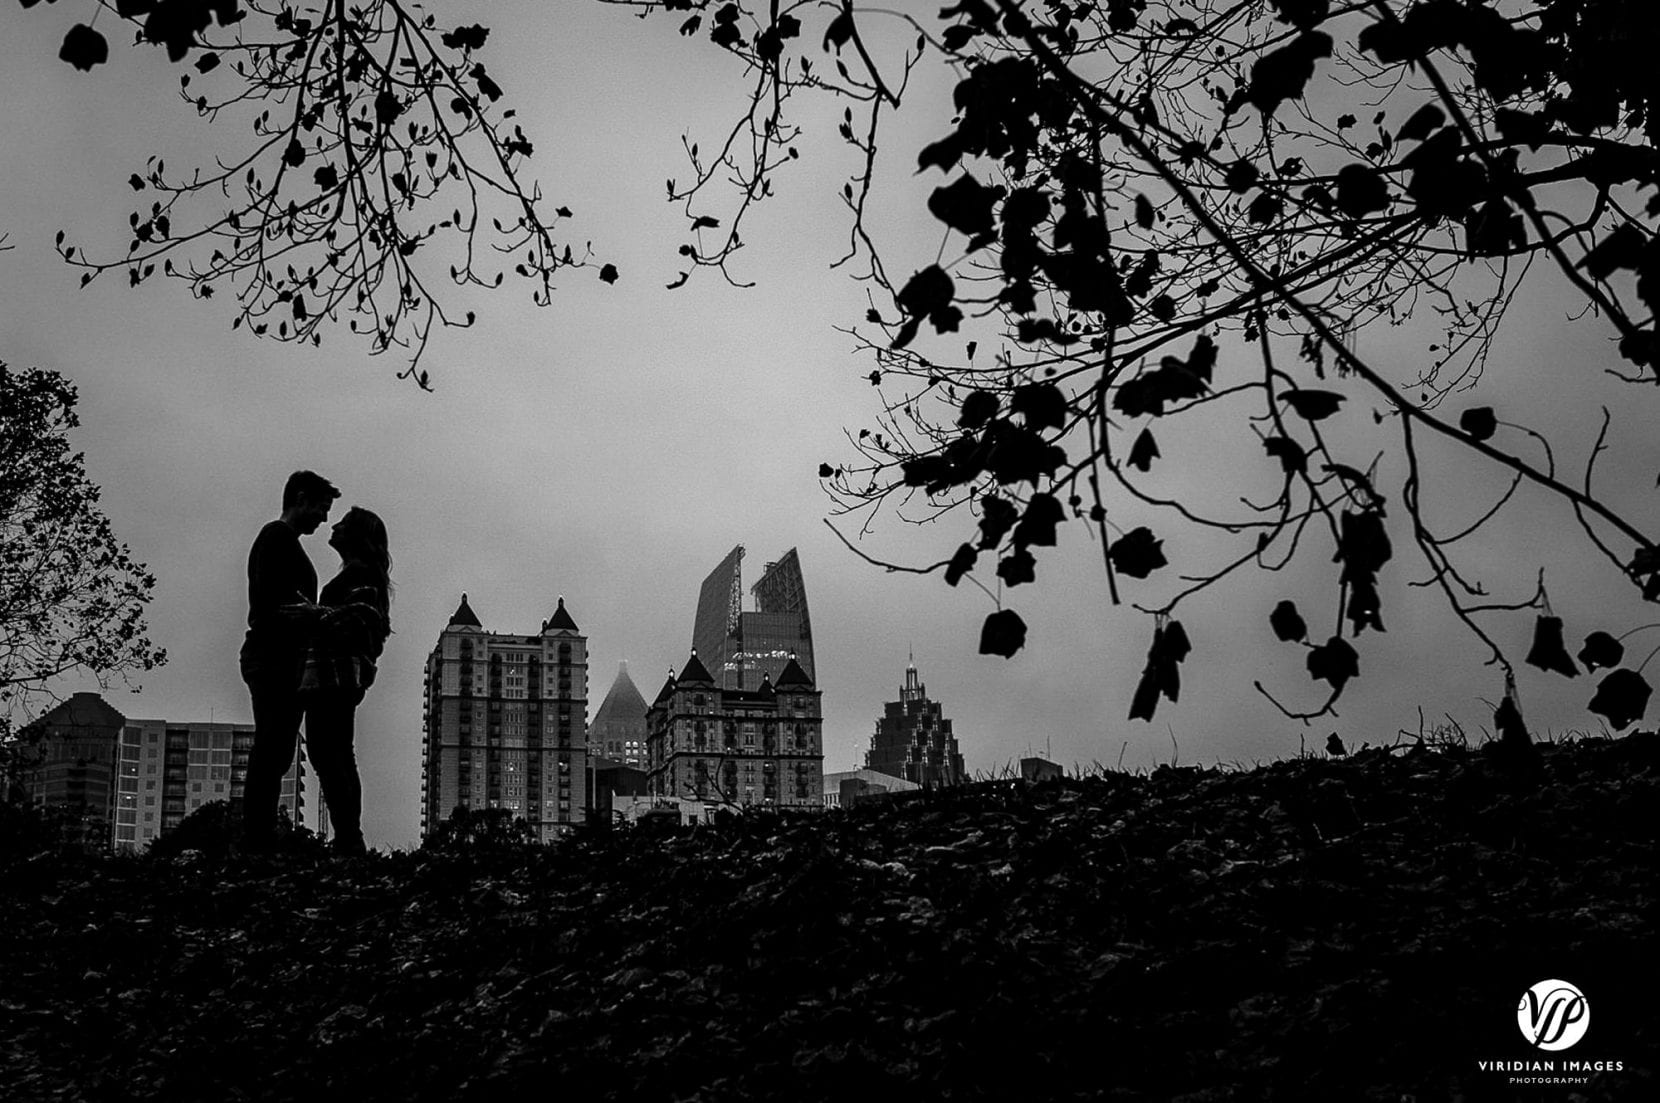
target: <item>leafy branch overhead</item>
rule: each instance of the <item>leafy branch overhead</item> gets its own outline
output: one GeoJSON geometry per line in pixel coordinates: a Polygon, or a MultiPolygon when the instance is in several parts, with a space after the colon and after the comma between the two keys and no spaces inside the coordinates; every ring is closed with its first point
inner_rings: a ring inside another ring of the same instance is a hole
{"type": "MultiPolygon", "coordinates": [[[[1469,539],[1519,501],[1549,524],[1577,526],[1596,562],[1646,600],[1660,599],[1660,555],[1648,530],[1598,492],[1595,465],[1621,431],[1608,416],[1581,472],[1559,471],[1563,426],[1525,426],[1499,395],[1478,404],[1462,396],[1483,379],[1523,283],[1546,272],[1574,298],[1567,311],[1611,337],[1607,370],[1642,387],[1637,407],[1660,378],[1659,107],[1642,0],[1527,0],[1501,8],[1476,0],[1378,0],[1344,7],[1320,0],[1069,3],[1062,0],[959,0],[933,12],[879,5],[609,0],[621,6],[673,12],[681,35],[703,38],[744,66],[747,101],[713,158],[688,145],[695,176],[669,197],[722,229],[725,247],[681,253],[726,271],[747,214],[794,163],[796,97],[833,96],[851,171],[839,188],[850,222],[845,256],[872,296],[859,340],[882,399],[876,425],[848,434],[858,455],[820,468],[838,510],[967,524],[938,568],[952,586],[977,581],[999,607],[984,623],[982,651],[1012,656],[1026,641],[1026,624],[1001,596],[1045,577],[1042,549],[1071,539],[1096,542],[1111,600],[1131,594],[1156,631],[1129,713],[1150,720],[1160,698],[1175,700],[1181,661],[1206,652],[1203,623],[1173,616],[1187,600],[1247,571],[1278,573],[1297,561],[1306,593],[1259,614],[1262,638],[1305,649],[1312,706],[1279,706],[1298,720],[1329,713],[1364,668],[1364,633],[1386,630],[1386,598],[1412,581],[1434,593],[1504,678],[1505,731],[1523,733],[1508,624],[1528,615],[1555,621],[1542,580],[1512,600],[1492,595],[1469,539]],[[876,241],[867,212],[888,176],[918,174],[937,238],[914,256],[876,241]],[[928,137],[905,144],[885,129],[923,65],[951,80],[950,113],[919,116],[928,137]],[[1495,475],[1509,487],[1500,500],[1473,506],[1457,488],[1495,475]],[[1380,324],[1397,333],[1391,345],[1369,339],[1380,324]]],[[[1640,663],[1608,672],[1587,706],[1621,728],[1644,716],[1648,690],[1640,663]]],[[[1561,618],[1528,656],[1545,673],[1573,674],[1561,618]]],[[[1585,663],[1618,664],[1601,627],[1586,635],[1585,663]]],[[[1628,439],[1646,440],[1647,420],[1637,414],[1628,439]]]]}
{"type": "MultiPolygon", "coordinates": [[[[135,43],[159,46],[180,69],[180,98],[204,121],[246,125],[248,138],[212,164],[176,168],[153,156],[127,180],[135,197],[125,253],[114,258],[57,237],[61,257],[82,270],[82,286],[105,273],[121,273],[133,287],[159,275],[184,282],[196,298],[234,297],[234,325],[280,340],[318,344],[326,324],[343,320],[378,353],[397,348],[408,360],[400,375],[430,385],[420,360],[436,327],[469,327],[475,315],[452,305],[454,287],[500,287],[509,271],[530,284],[532,301],[546,306],[561,268],[596,268],[601,281],[616,282],[617,270],[559,236],[572,211],[549,205],[523,171],[534,147],[485,62],[491,30],[478,24],[448,27],[406,0],[327,1],[311,8],[260,0],[114,0],[103,5],[133,28],[135,43]]],[[[67,31],[59,57],[80,70],[92,70],[110,60],[104,32],[78,23],[67,31]]]]}

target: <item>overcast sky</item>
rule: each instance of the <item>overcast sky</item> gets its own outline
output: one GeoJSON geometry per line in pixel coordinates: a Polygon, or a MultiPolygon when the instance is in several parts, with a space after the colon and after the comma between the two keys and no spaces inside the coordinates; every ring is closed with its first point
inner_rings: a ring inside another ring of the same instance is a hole
{"type": "MultiPolygon", "coordinates": [[[[1322,745],[1329,730],[1376,743],[1449,711],[1475,732],[1501,688],[1473,641],[1425,591],[1403,586],[1424,573],[1400,528],[1384,589],[1386,637],[1367,637],[1339,718],[1305,729],[1284,719],[1251,686],[1256,678],[1305,707],[1323,699],[1302,670],[1303,651],[1274,642],[1266,615],[1279,598],[1304,596],[1295,575],[1248,579],[1196,602],[1181,615],[1194,644],[1182,698],[1151,725],[1124,720],[1152,627],[1145,616],[1109,603],[1098,550],[1076,524],[1038,562],[1039,583],[1007,595],[1031,627],[1028,647],[1012,660],[977,656],[979,622],[995,606],[976,588],[874,570],[827,532],[816,467],[852,458],[841,430],[871,424],[877,409],[866,362],[834,327],[859,321],[865,293],[830,267],[847,240],[836,195],[852,162],[826,125],[751,224],[737,270],[759,286],[739,291],[705,275],[670,293],[686,221],[662,199],[664,178],[685,175],[679,136],[712,139],[737,103],[735,74],[707,45],[614,9],[522,2],[442,6],[445,20],[482,18],[496,30],[483,55],[538,145],[530,170],[623,278],[610,288],[582,272],[562,280],[552,308],[534,309],[522,287],[476,297],[477,329],[438,337],[429,355],[437,392],[423,395],[340,327],[314,351],[233,334],[225,302],[194,303],[179,285],[102,279],[84,292],[50,249],[56,229],[106,255],[124,248],[129,175],[153,151],[179,166],[242,135],[201,125],[176,99],[176,72],[155,51],[116,48],[110,65],[84,75],[55,60],[65,14],[7,7],[0,42],[0,221],[15,248],[0,257],[0,360],[60,370],[80,387],[83,428],[76,438],[119,534],[159,577],[149,625],[170,663],[109,700],[127,716],[248,722],[251,714],[235,658],[244,627],[246,551],[293,468],[313,467],[388,522],[394,559],[394,627],[377,682],[357,715],[370,844],[411,845],[418,835],[422,663],[464,590],[488,630],[533,633],[561,597],[590,641],[590,715],[624,659],[648,699],[688,652],[699,582],[735,543],[747,546],[746,585],[790,546],[801,551],[825,711],[826,771],[860,766],[883,701],[896,698],[909,652],[955,726],[970,770],[992,771],[1033,750],[1063,762],[1145,768],[1171,760],[1251,763],[1322,745]]],[[[1577,471],[1597,402],[1652,402],[1602,376],[1617,360],[1594,324],[1570,325],[1548,279],[1520,302],[1483,395],[1506,416],[1562,431],[1560,462],[1577,471]]],[[[1477,573],[1507,597],[1526,597],[1542,564],[1573,648],[1590,627],[1631,627],[1632,596],[1593,570],[1563,511],[1526,499],[1474,550],[1477,573]]],[[[937,97],[919,94],[913,126],[887,135],[889,270],[903,274],[932,262],[940,235],[915,201],[914,152],[947,121],[937,97]]],[[[1584,707],[1592,685],[1526,670],[1522,704],[1537,731],[1596,727],[1584,707]]],[[[1648,524],[1659,457],[1651,434],[1629,428],[1605,463],[1623,504],[1648,524]]],[[[945,557],[967,535],[965,518],[922,530],[887,519],[865,543],[871,554],[921,564],[945,557]]],[[[1411,375],[1417,364],[1402,332],[1363,334],[1361,348],[1411,375]]],[[[1450,475],[1463,506],[1503,489],[1494,471],[1450,475]]],[[[1211,468],[1166,464],[1163,488],[1209,493],[1211,468]]],[[[337,567],[323,531],[306,544],[323,580],[337,567]]],[[[1520,660],[1531,621],[1493,623],[1520,660]]],[[[1330,604],[1329,552],[1312,555],[1326,585],[1309,602],[1330,604]]],[[[1384,489],[1397,501],[1401,472],[1385,466],[1384,489]]]]}

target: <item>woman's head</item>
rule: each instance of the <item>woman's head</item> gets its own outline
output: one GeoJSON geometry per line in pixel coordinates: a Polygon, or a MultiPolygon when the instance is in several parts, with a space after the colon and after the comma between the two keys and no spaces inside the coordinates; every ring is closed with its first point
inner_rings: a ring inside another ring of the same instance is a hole
{"type": "Polygon", "coordinates": [[[385,582],[388,578],[391,564],[386,527],[378,515],[364,508],[354,506],[333,526],[329,542],[340,554],[344,560],[362,562],[374,568],[385,582]]]}

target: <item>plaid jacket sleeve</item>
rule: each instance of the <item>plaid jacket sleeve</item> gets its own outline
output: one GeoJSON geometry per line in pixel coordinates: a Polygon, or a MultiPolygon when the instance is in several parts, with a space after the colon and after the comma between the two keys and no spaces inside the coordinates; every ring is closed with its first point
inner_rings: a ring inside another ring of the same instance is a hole
{"type": "Polygon", "coordinates": [[[362,587],[349,592],[344,602],[326,608],[315,627],[302,670],[299,688],[303,691],[338,689],[367,689],[373,682],[376,671],[375,663],[389,634],[389,622],[380,593],[372,587],[362,587]]]}

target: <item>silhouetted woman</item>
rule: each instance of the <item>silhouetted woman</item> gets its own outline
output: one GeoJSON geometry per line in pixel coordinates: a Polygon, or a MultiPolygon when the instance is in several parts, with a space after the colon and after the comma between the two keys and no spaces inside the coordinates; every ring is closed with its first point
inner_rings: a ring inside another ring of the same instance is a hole
{"type": "Polygon", "coordinates": [[[307,742],[335,835],[335,848],[342,853],[362,854],[365,848],[361,827],[361,787],[353,747],[355,710],[375,678],[375,663],[389,634],[390,559],[386,526],[374,512],[354,506],[332,528],[329,543],[341,555],[341,569],[322,589],[300,687],[307,704],[307,742]]]}

